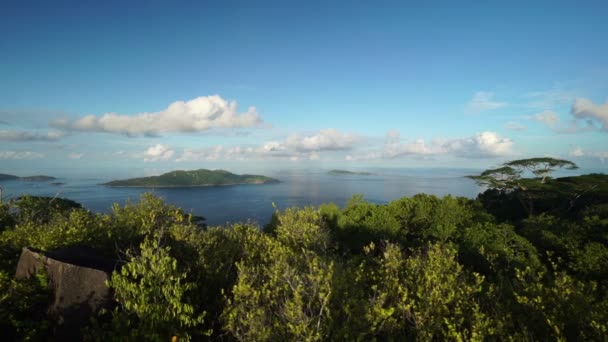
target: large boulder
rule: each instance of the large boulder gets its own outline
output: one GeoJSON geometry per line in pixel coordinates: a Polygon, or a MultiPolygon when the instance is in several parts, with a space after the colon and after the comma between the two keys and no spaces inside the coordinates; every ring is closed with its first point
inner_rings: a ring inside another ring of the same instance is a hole
{"type": "Polygon", "coordinates": [[[113,305],[112,293],[105,283],[110,278],[112,271],[119,265],[116,261],[105,259],[94,250],[86,247],[73,247],[47,252],[27,247],[23,249],[18,263],[16,273],[16,278],[28,278],[43,270],[48,274],[50,286],[54,294],[54,300],[48,310],[49,314],[56,318],[58,324],[57,337],[63,337],[78,336],[81,328],[87,323],[89,318],[101,308],[110,309],[113,305]]]}

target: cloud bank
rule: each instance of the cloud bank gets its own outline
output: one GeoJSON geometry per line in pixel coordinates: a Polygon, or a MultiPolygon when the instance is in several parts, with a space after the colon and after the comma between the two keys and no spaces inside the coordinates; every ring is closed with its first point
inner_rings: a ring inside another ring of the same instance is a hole
{"type": "Polygon", "coordinates": [[[574,102],[571,109],[571,114],[575,117],[579,119],[586,119],[595,122],[599,123],[603,130],[608,131],[608,102],[601,104],[596,104],[592,101],[586,98],[577,98],[574,102]]]}
{"type": "Polygon", "coordinates": [[[43,158],[45,156],[42,154],[37,152],[25,151],[0,151],[0,159],[24,160],[28,160],[37,159],[43,158]]]}
{"type": "Polygon", "coordinates": [[[65,136],[65,133],[57,131],[53,131],[43,134],[24,131],[10,130],[0,130],[0,141],[26,142],[42,141],[46,141],[48,142],[52,141],[56,141],[65,136]]]}
{"type": "Polygon", "coordinates": [[[607,161],[608,159],[608,151],[600,152],[591,152],[585,151],[580,147],[576,147],[574,150],[569,153],[570,156],[579,158],[582,157],[588,157],[597,158],[603,163],[607,161]]]}
{"type": "Polygon", "coordinates": [[[311,135],[293,134],[288,136],[283,140],[268,141],[258,146],[236,146],[228,147],[221,145],[198,149],[185,149],[181,155],[175,161],[182,162],[221,160],[279,159],[285,159],[294,161],[299,160],[321,160],[321,152],[331,152],[351,150],[361,140],[357,134],[343,133],[335,129],[325,129],[311,135]]]}
{"type": "Polygon", "coordinates": [[[359,142],[359,137],[354,134],[346,134],[334,129],[326,129],[320,131],[316,134],[308,136],[292,135],[287,138],[285,144],[289,148],[291,148],[301,152],[322,151],[336,151],[352,149],[355,143],[359,142]]]}
{"type": "Polygon", "coordinates": [[[87,132],[102,132],[122,134],[130,136],[156,136],[162,133],[179,132],[200,132],[215,128],[238,128],[259,126],[263,122],[255,107],[249,107],[246,113],[238,113],[236,101],[229,102],[217,95],[200,97],[187,101],[177,101],[172,103],[164,111],[149,113],[141,113],[134,115],[123,115],[115,113],[107,113],[100,116],[89,115],[75,121],[59,120],[52,123],[54,127],[67,130],[87,132]]]}
{"type": "Polygon", "coordinates": [[[169,160],[174,155],[174,151],[167,146],[162,144],[157,144],[147,149],[144,153],[144,162],[148,162],[165,161],[169,160]]]}
{"type": "Polygon", "coordinates": [[[387,140],[384,150],[384,157],[391,159],[404,156],[413,156],[452,155],[465,158],[491,158],[511,155],[513,142],[509,138],[501,137],[498,133],[492,132],[483,132],[471,137],[456,139],[437,139],[427,143],[422,138],[408,143],[402,143],[398,132],[392,131],[387,134],[387,140]]]}

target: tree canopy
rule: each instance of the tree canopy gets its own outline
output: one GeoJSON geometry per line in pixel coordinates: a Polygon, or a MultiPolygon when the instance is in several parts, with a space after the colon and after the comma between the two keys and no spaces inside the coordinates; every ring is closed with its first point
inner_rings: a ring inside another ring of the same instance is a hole
{"type": "Polygon", "coordinates": [[[45,250],[74,246],[89,246],[107,256],[122,259],[122,268],[116,268],[108,284],[113,290],[116,307],[93,317],[80,333],[85,340],[110,341],[222,340],[227,341],[276,340],[331,341],[354,340],[387,341],[484,340],[603,340],[608,333],[608,175],[599,174],[543,180],[522,178],[517,163],[481,173],[503,183],[515,182],[532,183],[544,191],[533,192],[531,188],[489,189],[475,199],[420,194],[383,204],[373,204],[356,195],[342,207],[329,203],[318,207],[279,209],[264,229],[252,223],[237,223],[215,227],[200,226],[194,217],[152,195],[144,194],[138,202],[114,206],[110,213],[92,213],[71,202],[25,196],[0,204],[0,329],[7,340],[48,340],[61,322],[44,312],[52,296],[44,274],[29,280],[12,279],[21,249],[27,246],[45,250]],[[553,210],[555,206],[568,201],[567,192],[554,190],[572,185],[588,190],[580,195],[572,210],[553,210]],[[534,193],[535,212],[522,216],[515,195],[522,192],[534,193]]]}

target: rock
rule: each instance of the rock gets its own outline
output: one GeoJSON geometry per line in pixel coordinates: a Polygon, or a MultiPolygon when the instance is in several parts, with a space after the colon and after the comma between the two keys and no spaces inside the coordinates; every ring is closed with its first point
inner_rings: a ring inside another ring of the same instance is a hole
{"type": "Polygon", "coordinates": [[[80,337],[80,329],[85,326],[91,316],[102,308],[111,309],[114,304],[111,291],[105,284],[118,264],[114,261],[102,257],[95,250],[85,247],[73,247],[47,252],[28,247],[23,249],[18,263],[15,278],[29,278],[42,269],[46,270],[55,299],[48,309],[48,313],[57,320],[59,327],[56,332],[56,337],[72,339],[80,337]]]}

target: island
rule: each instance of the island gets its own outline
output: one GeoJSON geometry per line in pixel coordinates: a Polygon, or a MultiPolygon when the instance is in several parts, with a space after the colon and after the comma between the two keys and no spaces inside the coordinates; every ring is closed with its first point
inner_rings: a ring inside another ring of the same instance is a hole
{"type": "Polygon", "coordinates": [[[40,182],[56,180],[56,178],[51,176],[41,175],[33,175],[35,176],[30,176],[22,177],[18,178],[21,180],[28,181],[42,181],[40,182]]]}
{"type": "Polygon", "coordinates": [[[223,170],[214,170],[201,169],[186,171],[181,170],[173,171],[157,176],[135,178],[123,180],[116,180],[101,184],[110,187],[188,187],[211,186],[230,185],[253,184],[261,184],[278,183],[279,181],[273,178],[259,175],[248,175],[250,174],[239,175],[223,170]]]}
{"type": "Polygon", "coordinates": [[[334,169],[329,171],[328,174],[333,175],[353,175],[366,176],[373,175],[373,173],[365,172],[355,172],[351,171],[341,170],[334,169]]]}
{"type": "Polygon", "coordinates": [[[22,177],[17,176],[8,174],[0,174],[0,181],[14,180],[31,181],[47,181],[56,180],[56,178],[54,177],[43,175],[38,175],[22,177]]]}
{"type": "Polygon", "coordinates": [[[14,175],[5,174],[1,174],[0,172],[0,181],[11,180],[15,180],[19,179],[19,177],[14,175]]]}

